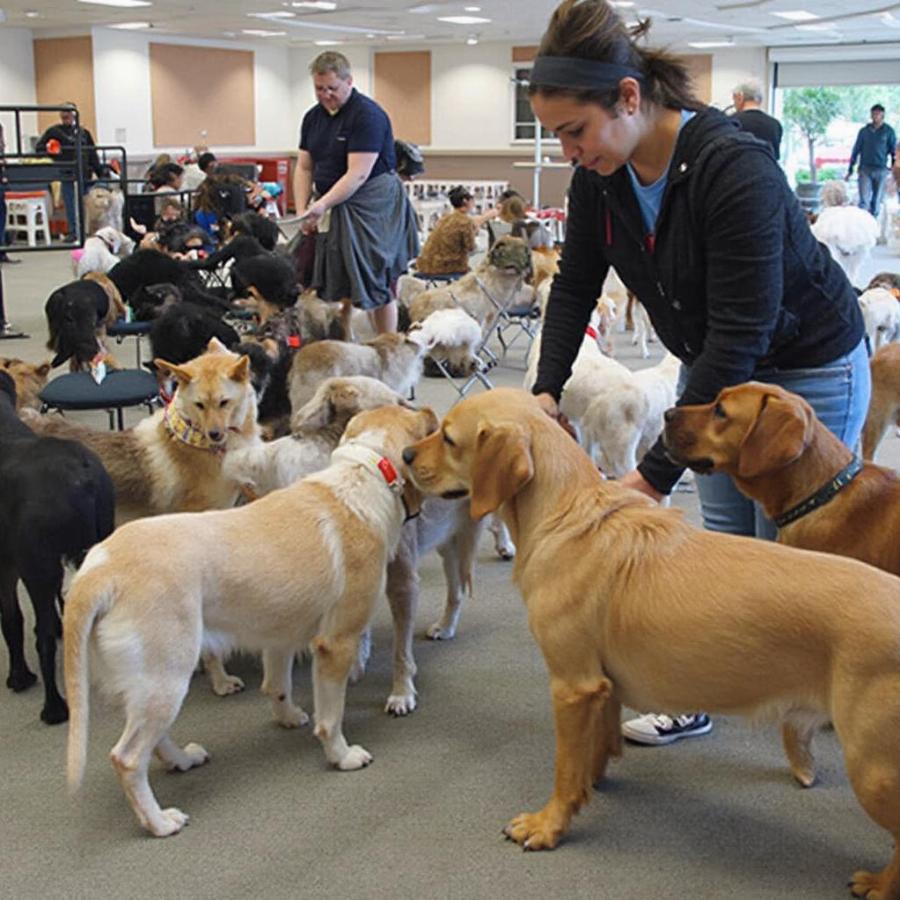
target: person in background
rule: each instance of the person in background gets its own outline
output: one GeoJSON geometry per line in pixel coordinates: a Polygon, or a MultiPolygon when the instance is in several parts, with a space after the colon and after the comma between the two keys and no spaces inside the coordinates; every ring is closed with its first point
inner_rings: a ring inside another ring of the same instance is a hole
{"type": "Polygon", "coordinates": [[[466,273],[469,268],[469,255],[476,249],[476,233],[485,222],[499,215],[499,210],[495,208],[480,215],[471,215],[474,208],[474,197],[462,186],[456,186],[449,191],[448,198],[453,210],[442,217],[431,231],[425,244],[416,261],[418,272],[437,275],[466,273]]]}
{"type": "MultiPolygon", "coordinates": [[[[80,133],[85,181],[83,187],[86,193],[89,174],[99,178],[104,177],[104,171],[95,148],[95,141],[89,130],[80,125],[76,126],[75,104],[65,100],[66,109],[59,111],[60,123],[49,127],[39,138],[36,145],[36,152],[40,154],[48,154],[48,145],[52,141],[58,142],[60,149],[56,159],[62,162],[71,162],[75,160],[75,145],[80,133]]],[[[75,237],[77,220],[75,182],[61,182],[61,192],[66,213],[67,233],[63,240],[71,240],[75,237]]]]}
{"type": "Polygon", "coordinates": [[[881,104],[875,104],[870,109],[871,122],[859,130],[852,152],[845,181],[852,176],[854,167],[859,159],[858,183],[859,187],[859,206],[878,218],[888,176],[897,158],[897,139],[894,130],[885,123],[885,110],[881,104]]]}
{"type": "Polygon", "coordinates": [[[490,243],[494,243],[501,237],[512,234],[526,218],[526,203],[524,197],[517,191],[513,189],[507,189],[500,194],[497,199],[497,218],[487,224],[490,243]]]}
{"type": "Polygon", "coordinates": [[[308,234],[317,229],[313,284],[322,299],[343,302],[345,324],[349,324],[350,304],[368,311],[378,333],[397,331],[397,306],[392,287],[419,250],[416,217],[396,170],[393,132],[388,116],[376,102],[355,90],[349,61],[340,53],[324,52],[309,65],[318,101],[303,117],[300,133],[299,151],[294,176],[294,196],[297,209],[303,211],[302,229],[308,234]]]}
{"type": "MultiPolygon", "coordinates": [[[[648,21],[629,29],[607,0],[566,0],[556,9],[530,72],[529,94],[536,118],[559,137],[564,156],[577,165],[571,181],[566,236],[558,273],[553,279],[544,320],[534,393],[546,413],[560,422],[558,403],[610,266],[644,306],[663,346],[682,361],[677,405],[712,402],[722,388],[753,380],[779,385],[805,398],[825,425],[851,449],[858,444],[872,391],[862,315],[853,287],[826,247],[815,239],[796,196],[767,146],[738,130],[727,117],[694,97],[689,72],[679,58],[645,43],[648,21]]],[[[695,481],[706,529],[774,540],[776,527],[722,472],[695,481]]],[[[685,715],[648,714],[622,724],[626,738],[658,746],[711,731],[710,716],[698,712],[685,715]]],[[[671,492],[685,468],[669,459],[661,439],[619,483],[659,501],[671,492]]],[[[672,653],[691,653],[690,648],[676,647],[672,653]]]]}
{"type": "Polygon", "coordinates": [[[780,147],[783,134],[783,128],[780,122],[762,109],[763,94],[761,85],[755,81],[746,81],[733,88],[732,98],[736,111],[732,117],[740,124],[740,128],[772,146],[776,161],[780,159],[780,147]]]}
{"type": "Polygon", "coordinates": [[[170,162],[153,169],[148,179],[148,186],[151,192],[160,193],[168,193],[181,191],[184,185],[184,168],[176,162],[170,162]]]}
{"type": "Polygon", "coordinates": [[[210,168],[210,160],[215,163],[215,156],[209,152],[207,146],[201,145],[194,148],[191,158],[184,164],[184,190],[196,191],[205,179],[210,168]],[[200,163],[205,163],[205,166],[200,163]]]}

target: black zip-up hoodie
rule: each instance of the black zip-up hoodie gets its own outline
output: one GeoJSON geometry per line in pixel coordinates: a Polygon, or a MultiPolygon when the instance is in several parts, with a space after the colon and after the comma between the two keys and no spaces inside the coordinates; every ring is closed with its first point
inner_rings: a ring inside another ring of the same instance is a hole
{"type": "MultiPolygon", "coordinates": [[[[647,238],[638,203],[624,166],[607,178],[579,167],[570,184],[567,233],[558,275],[554,279],[543,327],[535,394],[546,392],[558,399],[567,381],[592,310],[610,265],[645,307],[663,345],[692,369],[678,405],[710,402],[722,388],[751,380],[761,370],[778,368],[794,370],[821,366],[854,349],[863,338],[864,326],[854,289],[825,246],[817,241],[769,146],[743,132],[719,111],[706,107],[683,126],[676,142],[652,248],[647,238]]],[[[659,440],[637,467],[647,481],[658,490],[668,494],[684,470],[670,462],[659,440]]]]}

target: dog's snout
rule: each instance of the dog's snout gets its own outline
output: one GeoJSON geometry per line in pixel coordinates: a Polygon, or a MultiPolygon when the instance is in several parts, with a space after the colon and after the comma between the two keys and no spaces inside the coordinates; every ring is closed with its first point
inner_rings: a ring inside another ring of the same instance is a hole
{"type": "Polygon", "coordinates": [[[664,412],[664,418],[666,423],[670,423],[674,421],[677,416],[677,407],[671,407],[664,412]]]}
{"type": "Polygon", "coordinates": [[[218,430],[211,430],[207,433],[209,437],[212,441],[217,442],[221,441],[224,435],[222,431],[218,430]]]}
{"type": "Polygon", "coordinates": [[[414,461],[416,456],[416,450],[412,447],[408,447],[403,450],[402,455],[403,462],[407,465],[411,465],[414,461]]]}

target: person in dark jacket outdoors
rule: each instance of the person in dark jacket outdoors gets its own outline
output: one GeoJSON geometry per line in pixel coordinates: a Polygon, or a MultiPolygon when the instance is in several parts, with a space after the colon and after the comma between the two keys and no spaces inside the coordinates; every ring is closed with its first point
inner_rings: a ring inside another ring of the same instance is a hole
{"type": "MultiPolygon", "coordinates": [[[[870,379],[861,312],[852,286],[827,249],[815,240],[799,204],[768,146],[745,133],[719,111],[703,106],[691,93],[689,73],[677,58],[637,42],[649,23],[628,30],[605,0],[566,0],[555,11],[534,63],[529,89],[536,118],[559,137],[565,157],[577,165],[570,187],[566,241],[547,307],[534,392],[548,415],[560,420],[557,404],[610,266],[645,307],[663,345],[682,361],[678,405],[711,402],[722,388],[754,379],[780,385],[806,398],[826,425],[852,449],[858,443],[869,400],[870,379]]],[[[722,473],[699,478],[697,487],[706,529],[774,539],[775,527],[722,473]]],[[[684,716],[647,715],[623,724],[624,736],[642,743],[663,744],[710,731],[710,718],[701,713],[684,716]]],[[[659,500],[669,493],[684,471],[667,457],[659,440],[621,483],[659,500]]]]}
{"type": "Polygon", "coordinates": [[[845,180],[849,180],[855,166],[859,160],[859,206],[878,218],[885,189],[890,172],[896,161],[897,153],[897,137],[891,126],[885,123],[885,110],[881,104],[875,104],[870,109],[871,122],[859,130],[852,152],[845,180]]]}
{"type": "MultiPolygon", "coordinates": [[[[60,123],[47,128],[37,141],[36,151],[41,154],[48,153],[48,144],[54,140],[58,142],[60,147],[58,159],[65,162],[74,161],[76,144],[80,132],[85,182],[84,187],[86,191],[88,178],[91,173],[99,179],[104,177],[104,169],[100,162],[95,146],[94,138],[89,130],[75,123],[74,104],[66,103],[73,109],[64,109],[59,112],[60,123]]],[[[61,191],[67,219],[67,239],[74,239],[76,232],[76,198],[74,182],[62,182],[61,191]]]]}

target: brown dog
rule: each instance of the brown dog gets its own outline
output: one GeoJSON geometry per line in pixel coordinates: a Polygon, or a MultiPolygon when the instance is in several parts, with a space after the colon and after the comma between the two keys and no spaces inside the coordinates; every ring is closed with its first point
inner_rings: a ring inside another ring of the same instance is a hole
{"type": "Polygon", "coordinates": [[[777,386],[753,382],[722,390],[713,404],[675,407],[667,412],[664,438],[669,454],[701,474],[720,470],[730,475],[741,492],[762,505],[767,515],[779,524],[779,541],[790,546],[850,556],[900,576],[900,478],[891,470],[866,462],[857,474],[838,477],[854,459],[854,454],[819,421],[806,400],[777,386]],[[815,502],[809,500],[837,479],[838,490],[830,497],[831,488],[815,502]]]}
{"type": "MultiPolygon", "coordinates": [[[[557,734],[555,789],[543,811],[519,816],[506,827],[506,836],[532,850],[554,848],[605,769],[609,758],[620,753],[620,704],[639,709],[706,710],[781,717],[811,734],[815,723],[830,717],[843,744],[850,781],[864,810],[900,842],[900,579],[848,558],[799,551],[770,542],[702,531],[687,524],[678,511],[659,508],[648,497],[604,479],[576,443],[524,392],[504,389],[466,398],[450,409],[439,431],[406,449],[403,457],[416,484],[425,492],[449,497],[470,496],[471,515],[477,518],[499,508],[518,547],[513,576],[527,605],[529,624],[549,668],[557,734]]],[[[900,900],[900,853],[881,874],[855,873],[853,893],[881,900],[900,900]]],[[[796,766],[796,747],[787,750],[796,766]]]]}
{"type": "Polygon", "coordinates": [[[40,392],[46,386],[51,368],[50,361],[39,364],[31,364],[17,358],[10,358],[0,357],[0,370],[6,371],[14,380],[16,389],[16,410],[27,408],[36,410],[40,408],[40,392]]]}
{"type": "Polygon", "coordinates": [[[900,343],[893,342],[882,347],[871,359],[872,395],[862,438],[863,458],[869,461],[873,460],[878,446],[892,424],[900,428],[900,343]]]}

